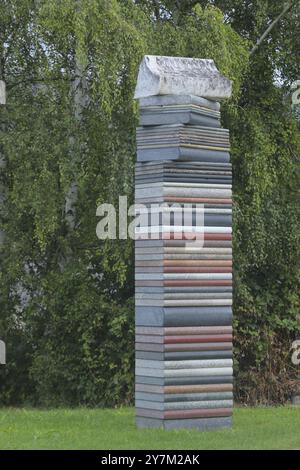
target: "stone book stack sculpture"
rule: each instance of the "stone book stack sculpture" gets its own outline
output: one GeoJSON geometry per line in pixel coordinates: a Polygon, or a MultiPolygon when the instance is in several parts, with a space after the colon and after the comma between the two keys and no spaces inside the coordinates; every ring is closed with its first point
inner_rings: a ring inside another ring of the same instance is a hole
{"type": "Polygon", "coordinates": [[[140,126],[137,130],[136,201],[140,215],[140,225],[137,229],[135,245],[136,315],[136,422],[139,427],[194,428],[202,429],[230,426],[233,405],[232,338],[232,179],[230,159],[229,132],[221,128],[219,100],[231,97],[231,82],[219,74],[213,61],[153,56],[146,56],[141,64],[135,96],[140,102],[140,126]]]}

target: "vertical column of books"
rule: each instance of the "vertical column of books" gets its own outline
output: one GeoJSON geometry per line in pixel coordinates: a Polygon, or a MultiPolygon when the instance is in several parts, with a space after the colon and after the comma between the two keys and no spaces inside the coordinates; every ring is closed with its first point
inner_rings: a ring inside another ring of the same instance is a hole
{"type": "Polygon", "coordinates": [[[135,245],[136,331],[136,422],[139,427],[188,428],[192,427],[203,429],[230,426],[233,405],[232,338],[232,178],[230,159],[229,132],[220,125],[220,106],[217,102],[194,96],[165,95],[140,99],[140,126],[137,130],[137,159],[135,179],[136,204],[142,205],[139,210],[144,215],[137,230],[135,245]]]}

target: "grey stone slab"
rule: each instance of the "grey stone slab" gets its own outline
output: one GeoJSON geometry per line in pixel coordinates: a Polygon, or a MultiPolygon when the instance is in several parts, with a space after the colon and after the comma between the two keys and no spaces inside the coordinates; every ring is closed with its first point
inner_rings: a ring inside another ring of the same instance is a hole
{"type": "Polygon", "coordinates": [[[136,274],[147,273],[145,274],[151,273],[149,274],[156,273],[163,273],[164,271],[164,267],[162,266],[158,266],[152,267],[142,266],[140,267],[136,266],[135,268],[135,272],[136,274]]]}
{"type": "Polygon", "coordinates": [[[186,401],[174,402],[160,402],[156,401],[136,400],[134,405],[138,408],[143,409],[148,409],[162,411],[179,410],[208,409],[229,408],[233,408],[233,400],[216,400],[200,401],[190,402],[186,401]]]}
{"type": "MultiPolygon", "coordinates": [[[[161,423],[158,427],[162,426],[166,429],[196,429],[202,431],[206,431],[214,429],[223,428],[227,428],[232,426],[232,417],[227,417],[223,418],[221,417],[219,418],[201,418],[193,419],[171,420],[166,420],[161,423]]],[[[145,420],[148,418],[140,418],[145,421],[138,423],[139,427],[155,427],[153,426],[147,425],[145,420]]]]}
{"type": "Polygon", "coordinates": [[[136,425],[137,427],[142,429],[145,428],[159,429],[159,428],[163,429],[164,427],[164,422],[162,419],[158,419],[146,418],[137,416],[135,420],[136,421],[136,425]]]}
{"type": "Polygon", "coordinates": [[[200,106],[216,111],[220,111],[220,103],[214,100],[209,100],[199,96],[189,95],[183,95],[167,94],[169,95],[152,96],[141,98],[139,102],[140,107],[159,106],[168,106],[189,105],[200,106]]]}
{"type": "Polygon", "coordinates": [[[176,402],[174,403],[191,402],[220,401],[228,400],[233,401],[233,392],[217,392],[195,393],[173,394],[158,393],[140,392],[135,392],[135,399],[139,400],[162,403],[169,403],[176,402]]]}
{"type": "Polygon", "coordinates": [[[209,241],[211,240],[205,240],[204,247],[226,247],[231,248],[232,246],[232,241],[220,240],[215,240],[209,241]]]}
{"type": "Polygon", "coordinates": [[[135,363],[136,369],[136,370],[141,369],[149,369],[155,374],[157,370],[160,375],[160,371],[164,371],[165,369],[165,365],[164,361],[148,360],[136,359],[135,363]]]}
{"type": "Polygon", "coordinates": [[[161,182],[159,183],[167,182],[169,183],[178,181],[187,183],[191,183],[196,182],[194,183],[213,184],[223,184],[225,185],[232,184],[232,178],[221,178],[216,176],[212,178],[213,177],[206,177],[204,176],[191,178],[177,177],[164,177],[154,177],[136,178],[135,180],[136,184],[141,184],[146,183],[151,184],[161,182]]]}
{"type": "Polygon", "coordinates": [[[158,361],[137,359],[136,362],[136,367],[156,369],[157,368],[167,370],[174,369],[172,370],[189,369],[216,368],[225,367],[232,367],[234,362],[230,359],[218,359],[196,360],[192,360],[184,361],[186,360],[172,361],[158,361]]]}
{"type": "MultiPolygon", "coordinates": [[[[185,218],[186,221],[189,213],[190,220],[189,223],[195,225],[197,224],[200,216],[203,217],[202,215],[203,211],[194,211],[196,210],[187,211],[187,209],[182,209],[182,214],[179,216],[177,211],[164,212],[160,211],[160,214],[157,214],[157,218],[161,221],[172,226],[177,224],[178,221],[182,222],[185,218]]],[[[228,215],[208,214],[204,213],[204,226],[215,227],[232,227],[232,216],[228,215]]],[[[140,225],[142,226],[148,226],[149,222],[147,219],[146,221],[140,225]]],[[[143,252],[150,252],[149,249],[144,249],[143,252]]],[[[153,253],[154,251],[153,247],[152,249],[153,253]]]]}
{"type": "Polygon", "coordinates": [[[175,287],[168,287],[166,286],[162,288],[165,290],[163,291],[167,293],[166,294],[176,293],[180,294],[185,293],[191,294],[192,293],[198,294],[196,293],[209,293],[213,295],[215,293],[228,293],[232,294],[232,286],[211,286],[179,287],[181,286],[175,287]]]}
{"type": "MultiPolygon", "coordinates": [[[[134,174],[135,178],[146,177],[153,176],[151,175],[166,177],[172,176],[185,177],[209,176],[232,177],[233,174],[231,166],[215,165],[210,166],[208,162],[200,166],[197,162],[177,162],[174,164],[171,160],[166,162],[159,162],[153,165],[149,161],[149,164],[141,164],[137,162],[135,166],[135,172],[134,174]]],[[[230,142],[229,135],[224,137],[228,144],[230,142]]],[[[223,138],[221,142],[225,142],[223,138]]]]}
{"type": "MultiPolygon", "coordinates": [[[[221,115],[220,110],[212,109],[205,105],[185,104],[174,105],[168,104],[170,105],[154,105],[140,106],[140,115],[151,116],[155,116],[160,114],[167,115],[171,113],[177,115],[177,114],[194,113],[201,116],[214,118],[216,120],[220,121],[221,115]]],[[[162,123],[158,125],[163,125],[162,123]]]]}
{"type": "MultiPolygon", "coordinates": [[[[179,315],[191,314],[200,315],[201,313],[205,314],[220,314],[221,317],[224,314],[232,314],[232,307],[199,307],[175,308],[177,307],[163,308],[140,307],[136,309],[136,313],[151,312],[163,313],[168,314],[181,314],[179,315]]],[[[202,326],[194,324],[193,326],[202,326]]],[[[223,326],[222,324],[215,326],[223,326]]],[[[178,327],[183,325],[177,325],[178,327]]],[[[207,325],[202,325],[203,327],[207,325]]]]}
{"type": "MultiPolygon", "coordinates": [[[[199,318],[206,315],[210,316],[216,315],[220,317],[220,320],[222,320],[224,316],[228,315],[232,316],[232,307],[222,307],[218,306],[218,307],[155,307],[135,307],[136,315],[142,315],[146,314],[153,315],[155,314],[160,315],[165,315],[166,317],[173,318],[170,316],[175,315],[187,318],[188,315],[193,316],[197,319],[197,315],[199,318]]],[[[198,323],[183,325],[179,323],[178,325],[164,325],[168,326],[227,326],[222,322],[218,324],[213,323],[210,325],[205,323],[201,324],[198,323]]],[[[162,325],[137,325],[140,326],[164,326],[162,325]]]]}
{"type": "Polygon", "coordinates": [[[164,325],[169,327],[174,326],[215,326],[229,326],[232,322],[232,313],[230,308],[228,311],[212,313],[191,313],[178,313],[170,311],[166,312],[164,316],[164,325]]]}
{"type": "MultiPolygon", "coordinates": [[[[183,410],[204,409],[210,409],[229,408],[233,408],[233,400],[207,400],[205,401],[190,401],[172,402],[164,403],[164,410],[183,410]]],[[[146,403],[151,403],[150,401],[146,403]]]]}
{"type": "Polygon", "coordinates": [[[136,166],[135,173],[135,181],[139,181],[140,179],[155,178],[161,178],[165,179],[172,178],[179,180],[183,178],[190,180],[196,180],[199,178],[217,178],[232,179],[233,174],[231,170],[217,169],[213,168],[209,169],[204,168],[196,169],[192,166],[187,169],[182,169],[177,167],[169,168],[150,168],[146,170],[139,170],[136,166]]]}
{"type": "Polygon", "coordinates": [[[152,240],[144,241],[136,240],[135,243],[135,248],[143,248],[148,246],[155,247],[163,247],[164,245],[164,241],[162,240],[152,240]]]}
{"type": "Polygon", "coordinates": [[[164,360],[165,358],[165,353],[161,352],[157,352],[141,351],[136,351],[135,355],[136,359],[140,359],[159,360],[164,360]]]}
{"type": "Polygon", "coordinates": [[[164,325],[164,315],[162,310],[155,311],[150,307],[136,307],[135,321],[135,325],[138,326],[158,326],[160,327],[164,325]]]}
{"type": "MultiPolygon", "coordinates": [[[[201,138],[208,136],[212,136],[212,138],[219,138],[223,140],[228,139],[229,141],[229,130],[225,128],[209,128],[205,126],[187,126],[183,124],[173,124],[171,125],[166,125],[147,127],[141,126],[137,127],[136,132],[137,136],[137,140],[155,138],[165,138],[171,140],[175,136],[180,134],[181,138],[186,139],[191,139],[192,137],[199,138],[200,135],[201,138]]],[[[188,166],[184,163],[185,164],[180,167],[185,167],[188,166]]],[[[192,161],[192,166],[196,165],[192,161]]],[[[210,162],[207,164],[210,165],[210,162]]]]}
{"type": "Polygon", "coordinates": [[[139,162],[154,160],[195,160],[202,161],[223,162],[225,163],[230,161],[230,156],[229,152],[219,151],[212,151],[196,149],[180,146],[182,147],[176,147],[151,149],[137,150],[137,158],[139,162]]]}
{"type": "Polygon", "coordinates": [[[141,376],[149,377],[166,378],[182,378],[184,377],[188,378],[197,377],[223,376],[233,376],[233,371],[231,367],[210,368],[194,369],[178,369],[180,370],[172,369],[171,370],[165,369],[153,369],[142,367],[136,367],[135,371],[136,375],[141,376]]]}
{"type": "Polygon", "coordinates": [[[146,357],[146,353],[142,353],[139,357],[141,359],[146,359],[169,360],[185,360],[204,359],[208,359],[212,358],[217,359],[225,358],[230,359],[233,357],[233,352],[228,350],[229,351],[202,351],[196,352],[198,351],[188,352],[170,352],[158,353],[159,355],[151,357],[150,356],[146,357]]]}
{"type": "Polygon", "coordinates": [[[168,378],[143,376],[136,375],[136,384],[152,385],[161,386],[186,385],[221,384],[233,384],[233,376],[221,376],[189,377],[166,377],[168,378]]]}
{"type": "Polygon", "coordinates": [[[165,405],[164,403],[154,402],[155,401],[150,402],[150,401],[139,400],[135,400],[135,407],[139,409],[148,410],[158,411],[163,412],[166,410],[165,405]]]}
{"type": "Polygon", "coordinates": [[[160,326],[158,327],[167,326],[171,327],[182,326],[229,326],[232,322],[232,314],[231,310],[223,313],[205,313],[189,312],[173,313],[172,311],[164,313],[161,311],[153,311],[156,307],[136,307],[136,309],[144,309],[136,313],[136,326],[160,326]]]}
{"type": "Polygon", "coordinates": [[[139,122],[141,126],[165,125],[168,124],[177,124],[196,125],[213,127],[218,128],[222,126],[218,118],[202,115],[200,113],[190,112],[170,112],[156,113],[158,112],[147,113],[141,109],[139,122]]]}
{"type": "Polygon", "coordinates": [[[164,306],[164,302],[161,300],[140,300],[136,299],[135,303],[136,307],[147,307],[151,306],[156,307],[162,307],[164,306]]]}
{"type": "Polygon", "coordinates": [[[159,192],[162,188],[165,190],[171,188],[174,190],[191,189],[203,189],[218,190],[223,191],[228,190],[228,191],[232,189],[232,185],[230,183],[224,184],[217,183],[212,185],[208,183],[200,183],[196,181],[192,181],[188,183],[181,181],[181,178],[173,182],[166,182],[168,181],[154,183],[146,181],[142,183],[143,182],[136,182],[135,189],[140,191],[144,189],[145,190],[155,191],[159,192]]]}
{"type": "Polygon", "coordinates": [[[155,343],[148,343],[145,342],[141,343],[135,343],[135,345],[136,351],[155,352],[164,352],[164,346],[163,344],[155,343]]]}
{"type": "Polygon", "coordinates": [[[163,261],[161,260],[162,261],[142,260],[136,260],[135,263],[135,267],[159,267],[163,266],[163,261]]]}
{"type": "Polygon", "coordinates": [[[138,306],[154,306],[152,307],[164,306],[164,302],[160,300],[142,300],[136,299],[135,301],[135,305],[138,306]]]}
{"type": "Polygon", "coordinates": [[[195,402],[196,401],[208,401],[213,400],[211,401],[220,400],[229,400],[233,403],[233,392],[228,391],[230,392],[209,392],[197,393],[175,394],[165,394],[164,397],[166,402],[170,402],[191,401],[195,402]]]}
{"type": "Polygon", "coordinates": [[[202,293],[177,293],[165,294],[164,298],[166,301],[169,300],[198,300],[202,299],[213,300],[219,299],[217,300],[232,300],[232,292],[226,293],[225,292],[221,293],[214,293],[216,292],[210,293],[204,292],[202,293]]]}
{"type": "Polygon", "coordinates": [[[163,393],[153,393],[139,392],[135,392],[135,400],[137,401],[141,400],[146,401],[151,401],[160,403],[164,403],[165,399],[165,394],[163,393]]]}
{"type": "Polygon", "coordinates": [[[164,300],[164,295],[162,294],[157,294],[153,293],[149,294],[143,293],[141,294],[136,292],[135,297],[136,301],[137,299],[140,300],[164,300]]]}
{"type": "Polygon", "coordinates": [[[137,342],[135,346],[137,351],[161,352],[172,353],[176,352],[181,355],[181,354],[186,353],[192,354],[196,351],[205,352],[209,351],[216,352],[216,355],[220,351],[232,351],[232,342],[216,343],[211,342],[211,343],[177,343],[168,344],[152,343],[148,343],[144,342],[140,343],[137,342]]]}
{"type": "Polygon", "coordinates": [[[137,408],[136,406],[136,416],[145,417],[154,419],[164,419],[165,412],[164,414],[164,412],[160,410],[147,409],[137,408]]]}
{"type": "Polygon", "coordinates": [[[155,385],[159,386],[163,386],[165,385],[165,381],[164,378],[151,377],[143,376],[139,376],[137,375],[136,374],[135,379],[136,384],[155,385]]]}
{"type": "Polygon", "coordinates": [[[164,336],[165,334],[165,330],[164,328],[150,327],[136,327],[135,332],[140,335],[153,335],[164,336]]]}
{"type": "MultiPolygon", "coordinates": [[[[177,299],[173,300],[166,300],[162,302],[158,302],[158,305],[162,305],[166,307],[181,307],[179,306],[185,307],[194,306],[192,307],[200,306],[198,307],[206,306],[210,307],[211,306],[232,306],[232,299],[201,299],[203,300],[196,299],[190,300],[192,299],[186,299],[180,300],[177,299]]],[[[151,301],[146,301],[145,300],[145,304],[142,300],[140,303],[144,305],[148,303],[149,302],[149,305],[151,305],[151,301]]]]}
{"type": "Polygon", "coordinates": [[[232,359],[233,355],[233,352],[229,350],[228,351],[204,351],[196,352],[198,351],[184,352],[163,352],[141,351],[137,351],[135,355],[136,359],[153,360],[161,361],[170,360],[186,360],[209,359],[232,359]]]}
{"type": "Polygon", "coordinates": [[[164,294],[165,290],[164,287],[155,287],[157,288],[151,287],[136,287],[135,290],[136,293],[141,294],[153,293],[154,294],[164,294]]]}
{"type": "MultiPolygon", "coordinates": [[[[232,255],[226,255],[215,253],[217,254],[189,253],[169,252],[164,255],[164,259],[172,260],[227,260],[232,261],[232,255]]],[[[143,257],[139,257],[136,259],[140,259],[143,257]]],[[[147,258],[150,259],[150,257],[147,258]]]]}
{"type": "Polygon", "coordinates": [[[135,169],[140,172],[152,171],[155,170],[159,171],[163,168],[164,171],[205,171],[219,171],[232,172],[232,164],[230,163],[200,162],[195,161],[185,162],[159,161],[151,161],[147,162],[136,162],[135,169]]]}
{"type": "Polygon", "coordinates": [[[231,189],[209,188],[180,187],[168,186],[164,184],[159,187],[152,187],[155,185],[151,185],[151,187],[142,188],[136,187],[135,194],[137,199],[141,199],[151,197],[174,197],[183,198],[187,197],[200,198],[223,199],[231,199],[232,195],[231,189]]]}
{"type": "Polygon", "coordinates": [[[205,432],[211,430],[217,429],[228,428],[232,426],[232,417],[218,418],[204,418],[190,419],[170,420],[154,419],[142,417],[136,417],[136,423],[137,427],[143,429],[147,428],[151,429],[170,429],[168,430],[177,429],[193,429],[205,432]]]}
{"type": "MultiPolygon", "coordinates": [[[[207,392],[205,393],[196,393],[174,394],[163,394],[164,402],[176,402],[174,403],[183,402],[188,402],[211,401],[219,401],[230,400],[233,404],[233,392],[207,392]]],[[[151,401],[148,397],[144,398],[139,398],[151,401]]],[[[144,393],[144,395],[156,395],[154,394],[150,394],[144,393]]]]}
{"type": "Polygon", "coordinates": [[[219,227],[224,226],[230,227],[232,224],[232,216],[227,215],[221,216],[222,215],[217,216],[208,214],[205,213],[204,218],[204,224],[210,226],[215,226],[219,227]]]}
{"type": "Polygon", "coordinates": [[[139,248],[137,246],[135,250],[136,254],[162,254],[164,253],[164,249],[162,245],[162,247],[151,247],[146,245],[145,247],[139,248]]]}
{"type": "Polygon", "coordinates": [[[175,385],[191,385],[212,384],[229,384],[233,383],[233,376],[231,375],[224,376],[220,375],[220,376],[190,377],[167,377],[164,382],[165,387],[166,386],[175,385]]]}
{"type": "Polygon", "coordinates": [[[139,384],[135,384],[135,392],[152,393],[160,394],[164,394],[165,390],[166,389],[162,386],[155,385],[139,384]]]}
{"type": "Polygon", "coordinates": [[[164,344],[164,336],[155,335],[138,335],[138,333],[135,337],[135,339],[137,343],[141,343],[164,344]]]}
{"type": "Polygon", "coordinates": [[[189,294],[193,293],[197,294],[198,293],[209,293],[212,295],[215,293],[227,293],[232,294],[232,286],[199,286],[197,287],[165,287],[163,288],[166,293],[166,294],[179,293],[177,294],[185,293],[189,293],[189,294]]]}
{"type": "Polygon", "coordinates": [[[157,300],[153,299],[151,300],[147,300],[135,299],[135,303],[136,307],[147,307],[151,306],[156,307],[163,307],[164,305],[164,304],[163,300],[157,300]]]}

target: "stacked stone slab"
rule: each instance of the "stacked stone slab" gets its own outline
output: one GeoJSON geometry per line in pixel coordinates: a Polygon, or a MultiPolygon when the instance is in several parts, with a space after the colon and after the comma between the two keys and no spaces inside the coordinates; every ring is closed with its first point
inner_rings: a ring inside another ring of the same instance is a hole
{"type": "Polygon", "coordinates": [[[152,217],[142,218],[136,234],[135,252],[136,320],[136,422],[139,427],[192,428],[204,429],[230,426],[233,406],[232,339],[232,206],[230,150],[228,131],[221,128],[219,99],[230,96],[231,83],[220,75],[210,61],[146,56],[141,65],[136,94],[140,101],[140,126],[137,130],[137,156],[135,190],[136,204],[142,204],[141,213],[152,207],[152,217]],[[182,206],[188,214],[188,224],[181,216],[182,206]],[[150,83],[149,92],[158,96],[147,96],[147,79],[150,83]],[[180,76],[185,84],[180,93],[179,86],[180,76]],[[197,235],[197,241],[191,239],[191,235],[197,235]]]}

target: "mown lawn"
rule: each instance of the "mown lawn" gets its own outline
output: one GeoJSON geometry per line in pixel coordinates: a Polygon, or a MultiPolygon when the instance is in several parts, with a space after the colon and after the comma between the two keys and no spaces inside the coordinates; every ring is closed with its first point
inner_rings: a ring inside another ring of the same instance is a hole
{"type": "Polygon", "coordinates": [[[277,408],[236,408],[234,414],[234,428],[219,431],[201,432],[186,430],[171,431],[157,430],[136,430],[134,422],[134,410],[130,408],[113,410],[89,409],[61,409],[53,410],[21,409],[0,408],[0,449],[72,449],[125,450],[134,449],[168,450],[259,449],[300,449],[300,409],[289,407],[277,408]]]}

